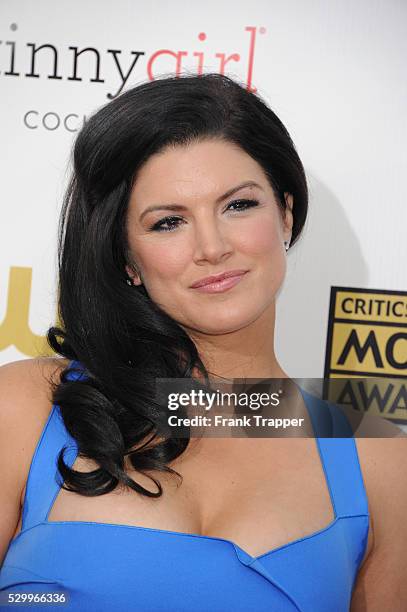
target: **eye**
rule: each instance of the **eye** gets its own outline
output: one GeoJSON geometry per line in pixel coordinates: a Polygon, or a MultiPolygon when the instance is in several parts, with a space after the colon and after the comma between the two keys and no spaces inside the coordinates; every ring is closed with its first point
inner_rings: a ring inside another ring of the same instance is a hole
{"type": "Polygon", "coordinates": [[[238,205],[239,207],[231,210],[240,211],[246,210],[249,208],[253,207],[258,206],[259,202],[256,200],[246,199],[242,199],[240,200],[236,200],[230,203],[227,208],[226,210],[229,210],[231,206],[235,206],[238,205]]]}
{"type": "Polygon", "coordinates": [[[172,231],[178,227],[178,224],[175,224],[175,222],[183,220],[179,217],[174,216],[170,216],[162,219],[156,223],[151,227],[149,231],[155,231],[159,232],[168,231],[172,231]],[[166,228],[164,224],[168,224],[166,228]]]}
{"type": "MultiPolygon", "coordinates": [[[[182,217],[173,216],[169,216],[160,220],[153,225],[148,231],[164,232],[173,231],[179,226],[179,222],[183,221],[182,217]]],[[[258,200],[246,199],[242,199],[238,200],[234,200],[227,206],[226,210],[231,210],[237,212],[244,211],[249,208],[258,206],[259,204],[258,200]],[[237,207],[238,208],[232,208],[230,207],[237,207]]]]}

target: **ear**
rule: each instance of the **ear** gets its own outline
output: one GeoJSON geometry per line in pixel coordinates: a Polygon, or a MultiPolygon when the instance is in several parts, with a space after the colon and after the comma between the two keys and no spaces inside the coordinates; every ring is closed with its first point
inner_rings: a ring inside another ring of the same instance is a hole
{"type": "Polygon", "coordinates": [[[130,265],[126,265],[125,269],[128,275],[132,280],[134,285],[140,285],[143,283],[142,282],[139,271],[138,270],[134,264],[130,265]]]}
{"type": "Polygon", "coordinates": [[[285,240],[290,240],[292,231],[293,221],[293,195],[285,191],[284,194],[286,204],[286,208],[284,212],[284,216],[283,221],[284,229],[283,231],[285,240]]]}

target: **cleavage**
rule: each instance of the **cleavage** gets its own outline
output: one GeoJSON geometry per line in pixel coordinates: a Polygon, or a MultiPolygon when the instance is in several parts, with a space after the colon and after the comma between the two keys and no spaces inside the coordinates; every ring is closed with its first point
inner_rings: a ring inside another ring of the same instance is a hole
{"type": "MultiPolygon", "coordinates": [[[[327,484],[318,451],[317,442],[314,438],[248,439],[220,439],[209,438],[195,445],[195,439],[183,454],[169,465],[185,478],[180,486],[177,477],[155,471],[149,472],[162,483],[163,495],[159,498],[145,497],[130,489],[118,488],[106,495],[90,497],[60,489],[48,515],[47,521],[83,521],[118,524],[227,539],[255,558],[274,549],[314,533],[328,526],[335,518],[327,484]]],[[[149,490],[156,491],[156,486],[147,476],[128,470],[130,476],[149,490]]],[[[77,457],[73,465],[75,469],[86,471],[93,468],[92,461],[77,457]]]]}

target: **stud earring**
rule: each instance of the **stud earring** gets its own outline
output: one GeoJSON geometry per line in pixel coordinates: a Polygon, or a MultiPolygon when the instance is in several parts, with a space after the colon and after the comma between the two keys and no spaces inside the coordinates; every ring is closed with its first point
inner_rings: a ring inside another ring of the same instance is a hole
{"type": "Polygon", "coordinates": [[[290,241],[288,240],[286,241],[284,241],[285,250],[288,251],[290,243],[290,241]]]}
{"type": "MultiPolygon", "coordinates": [[[[126,282],[129,286],[134,286],[134,287],[136,286],[131,279],[127,279],[126,282]]],[[[141,282],[140,285],[143,285],[143,282],[141,282]]]]}

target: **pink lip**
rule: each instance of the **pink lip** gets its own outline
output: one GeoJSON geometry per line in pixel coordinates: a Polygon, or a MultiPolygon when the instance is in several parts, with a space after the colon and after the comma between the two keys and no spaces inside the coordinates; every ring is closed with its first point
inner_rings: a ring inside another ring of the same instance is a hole
{"type": "Polygon", "coordinates": [[[225,291],[236,285],[243,277],[247,272],[246,270],[237,270],[213,277],[208,277],[197,282],[192,285],[192,287],[204,292],[212,293],[216,293],[225,291]]]}
{"type": "Polygon", "coordinates": [[[241,275],[247,272],[247,270],[238,269],[232,270],[222,273],[202,278],[197,281],[190,286],[193,288],[197,288],[204,285],[220,281],[226,278],[232,277],[234,276],[241,275]]]}

